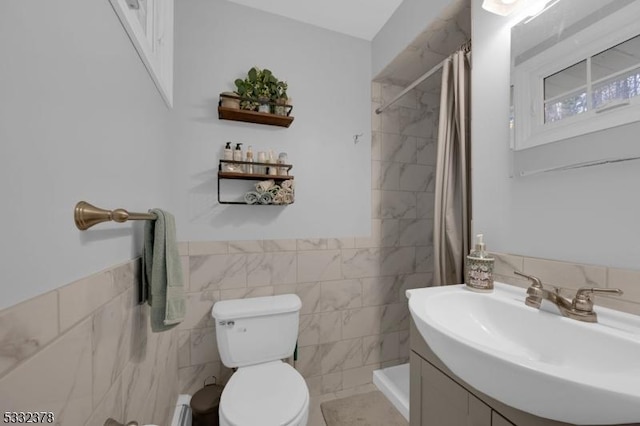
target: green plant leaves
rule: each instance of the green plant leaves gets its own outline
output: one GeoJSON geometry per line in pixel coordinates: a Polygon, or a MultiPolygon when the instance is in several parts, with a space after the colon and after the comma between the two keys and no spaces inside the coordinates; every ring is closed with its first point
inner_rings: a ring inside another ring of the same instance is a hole
{"type": "Polygon", "coordinates": [[[258,81],[258,76],[259,70],[255,67],[254,67],[250,69],[248,73],[249,80],[252,82],[254,82],[258,81]]]}
{"type": "Polygon", "coordinates": [[[246,100],[241,103],[241,108],[246,109],[254,109],[258,104],[252,100],[269,101],[274,102],[288,99],[286,91],[288,87],[286,82],[278,80],[271,70],[267,69],[261,69],[257,67],[253,67],[248,71],[247,76],[244,80],[238,78],[234,82],[237,88],[237,93],[246,100]]]}

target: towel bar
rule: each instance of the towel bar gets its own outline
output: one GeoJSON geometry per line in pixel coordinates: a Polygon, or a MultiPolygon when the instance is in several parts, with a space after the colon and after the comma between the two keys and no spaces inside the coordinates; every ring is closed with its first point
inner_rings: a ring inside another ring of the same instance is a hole
{"type": "Polygon", "coordinates": [[[97,224],[108,221],[113,221],[121,223],[131,220],[156,220],[157,218],[155,214],[149,213],[143,213],[129,212],[123,209],[107,210],[96,207],[85,201],[81,201],[76,204],[74,211],[74,220],[77,228],[81,230],[86,230],[97,224]]]}

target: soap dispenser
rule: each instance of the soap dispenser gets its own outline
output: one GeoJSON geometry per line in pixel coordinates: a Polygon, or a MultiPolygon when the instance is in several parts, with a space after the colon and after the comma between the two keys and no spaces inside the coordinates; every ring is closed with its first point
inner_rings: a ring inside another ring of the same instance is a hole
{"type": "Polygon", "coordinates": [[[493,273],[495,260],[487,253],[485,245],[483,241],[483,234],[477,234],[476,239],[475,248],[471,251],[467,257],[466,268],[466,285],[468,289],[479,292],[492,292],[494,287],[493,278],[493,273]]]}
{"type": "MultiPolygon", "coordinates": [[[[231,146],[231,141],[227,142],[224,148],[223,160],[230,161],[234,160],[233,159],[233,152],[231,146]]],[[[233,165],[229,163],[224,163],[224,170],[227,171],[233,171],[233,165]]]]}

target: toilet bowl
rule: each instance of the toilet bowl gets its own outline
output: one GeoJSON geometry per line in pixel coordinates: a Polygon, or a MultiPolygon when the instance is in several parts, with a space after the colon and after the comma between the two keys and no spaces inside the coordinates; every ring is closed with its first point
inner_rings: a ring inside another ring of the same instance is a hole
{"type": "Polygon", "coordinates": [[[290,365],[281,360],[292,356],[296,343],[301,302],[297,295],[281,295],[275,296],[221,301],[215,304],[212,310],[212,314],[216,322],[216,335],[221,360],[225,366],[237,369],[229,380],[222,393],[219,409],[219,418],[221,426],[303,426],[307,424],[309,408],[309,393],[304,377],[290,365]]]}
{"type": "Polygon", "coordinates": [[[305,382],[301,375],[289,364],[279,361],[241,368],[234,373],[225,388],[220,401],[220,426],[254,425],[293,426],[306,425],[309,405],[309,393],[305,382]]]}

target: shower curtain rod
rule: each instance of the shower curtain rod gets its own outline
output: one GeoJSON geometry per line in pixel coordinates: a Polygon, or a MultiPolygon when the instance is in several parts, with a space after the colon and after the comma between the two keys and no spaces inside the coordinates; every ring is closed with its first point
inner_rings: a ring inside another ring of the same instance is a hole
{"type": "Polygon", "coordinates": [[[380,107],[375,110],[375,114],[380,114],[396,102],[406,94],[421,83],[434,74],[442,68],[444,64],[444,62],[448,60],[448,58],[442,61],[424,74],[406,88],[389,102],[387,104],[380,107]]]}

